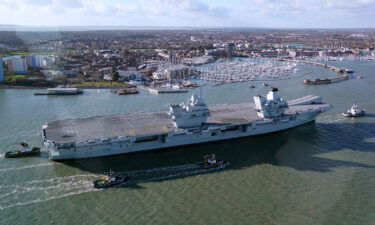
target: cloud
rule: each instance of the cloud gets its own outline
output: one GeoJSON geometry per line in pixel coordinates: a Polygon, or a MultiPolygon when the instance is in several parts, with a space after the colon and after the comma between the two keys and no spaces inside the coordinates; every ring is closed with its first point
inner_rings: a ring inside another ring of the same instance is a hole
{"type": "Polygon", "coordinates": [[[54,0],[54,3],[59,6],[61,7],[72,8],[81,8],[85,6],[79,1],[77,0],[54,0]]]}
{"type": "Polygon", "coordinates": [[[207,4],[197,0],[142,0],[147,6],[146,8],[153,12],[158,12],[162,11],[167,14],[187,13],[196,15],[198,14],[202,16],[223,17],[229,17],[233,9],[224,6],[220,6],[213,4],[207,4]],[[161,6],[169,10],[160,10],[161,6]]]}
{"type": "Polygon", "coordinates": [[[24,0],[25,5],[26,4],[37,5],[42,5],[40,6],[44,5],[48,5],[52,4],[52,0],[24,0]]]}
{"type": "Polygon", "coordinates": [[[104,25],[147,26],[151,25],[160,26],[234,26],[267,27],[374,27],[373,20],[375,16],[375,0],[233,0],[229,1],[225,0],[0,0],[0,15],[2,15],[2,23],[26,24],[31,25],[43,25],[48,24],[55,25],[104,25]]]}

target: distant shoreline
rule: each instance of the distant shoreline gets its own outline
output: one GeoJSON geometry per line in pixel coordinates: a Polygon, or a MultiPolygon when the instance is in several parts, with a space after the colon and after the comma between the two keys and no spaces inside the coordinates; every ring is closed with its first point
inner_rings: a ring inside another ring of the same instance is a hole
{"type": "Polygon", "coordinates": [[[34,32],[52,32],[78,31],[105,31],[122,30],[126,31],[131,30],[140,30],[138,31],[147,30],[374,30],[375,27],[337,27],[335,28],[313,27],[263,27],[234,26],[71,26],[67,25],[63,26],[37,26],[39,25],[30,26],[10,24],[0,24],[0,31],[11,31],[34,32]]]}
{"type": "Polygon", "coordinates": [[[50,87],[40,87],[24,86],[16,86],[4,85],[0,85],[0,89],[28,89],[32,90],[41,89],[46,89],[50,87]]]}
{"type": "MultiPolygon", "coordinates": [[[[16,86],[4,85],[0,85],[0,89],[21,89],[38,90],[44,90],[48,88],[53,88],[51,87],[41,87],[23,86],[16,86]]],[[[83,86],[81,87],[77,87],[75,88],[86,89],[111,89],[126,88],[130,88],[127,86],[115,86],[111,87],[109,86],[105,87],[89,86],[83,86]]],[[[75,87],[73,84],[71,87],[75,87]]]]}

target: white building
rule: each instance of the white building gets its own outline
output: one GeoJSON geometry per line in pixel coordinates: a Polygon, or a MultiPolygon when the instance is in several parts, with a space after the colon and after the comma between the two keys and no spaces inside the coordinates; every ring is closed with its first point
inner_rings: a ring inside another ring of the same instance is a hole
{"type": "Polygon", "coordinates": [[[174,66],[170,67],[165,70],[165,75],[166,79],[170,80],[177,79],[185,79],[189,78],[191,74],[191,70],[190,67],[186,66],[178,65],[179,66],[174,66]]]}
{"type": "Polygon", "coordinates": [[[119,76],[120,78],[119,79],[123,81],[128,81],[141,79],[141,73],[139,71],[133,70],[128,70],[126,71],[122,70],[118,70],[119,76]]]}

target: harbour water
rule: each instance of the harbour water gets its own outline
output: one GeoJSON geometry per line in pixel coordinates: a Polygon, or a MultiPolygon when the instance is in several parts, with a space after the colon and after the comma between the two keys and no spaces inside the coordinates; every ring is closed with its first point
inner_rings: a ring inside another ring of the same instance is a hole
{"type": "MultiPolygon", "coordinates": [[[[305,86],[302,80],[334,76],[333,72],[323,68],[304,65],[296,73],[309,75],[292,79],[266,82],[273,86],[278,87],[282,96],[288,100],[311,94],[322,96],[325,102],[333,104],[334,108],[320,116],[316,122],[283,132],[261,136],[211,144],[109,158],[71,161],[61,163],[49,161],[47,152],[42,152],[41,156],[16,159],[4,159],[4,152],[16,149],[19,142],[24,141],[34,146],[41,146],[41,125],[55,120],[132,112],[166,110],[169,104],[183,102],[191,93],[184,93],[156,95],[141,90],[139,95],[119,96],[107,90],[86,90],[82,96],[33,96],[34,90],[0,90],[0,224],[223,224],[330,224],[374,224],[375,217],[375,63],[368,61],[336,61],[329,64],[354,69],[354,75],[365,77],[327,85],[305,86]],[[91,181],[110,169],[128,174],[132,179],[131,184],[106,190],[94,190],[91,181]],[[214,153],[219,157],[230,161],[230,166],[206,171],[197,169],[194,164],[208,153],[214,153]],[[350,119],[343,118],[340,114],[348,109],[355,101],[369,113],[365,118],[350,119]]],[[[248,88],[248,82],[203,87],[203,94],[208,104],[238,103],[252,100],[253,95],[268,93],[269,87],[263,87],[260,82],[252,82],[256,88],[248,88]]]]}

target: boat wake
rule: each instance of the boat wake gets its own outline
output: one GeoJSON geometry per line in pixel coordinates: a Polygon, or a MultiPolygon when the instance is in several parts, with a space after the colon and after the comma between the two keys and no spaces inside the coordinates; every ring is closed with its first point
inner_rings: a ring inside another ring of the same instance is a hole
{"type": "Polygon", "coordinates": [[[124,174],[126,174],[130,176],[135,175],[145,175],[150,174],[163,172],[174,171],[184,170],[196,168],[196,164],[183,164],[185,165],[180,165],[165,167],[156,168],[144,170],[138,170],[119,173],[124,174]]]}
{"type": "Polygon", "coordinates": [[[10,168],[0,168],[0,172],[5,172],[21,170],[33,168],[38,167],[49,166],[55,164],[52,162],[48,162],[50,163],[46,163],[34,164],[25,166],[10,168]]]}
{"type": "Polygon", "coordinates": [[[138,181],[141,182],[148,182],[153,181],[164,180],[173,178],[178,177],[189,176],[193,175],[206,173],[208,172],[217,170],[225,168],[229,164],[223,164],[221,165],[213,168],[207,169],[201,170],[203,169],[198,169],[196,165],[195,168],[197,169],[188,171],[168,175],[166,175],[164,176],[151,178],[147,180],[143,181],[138,181]]]}
{"type": "Polygon", "coordinates": [[[0,203],[1,201],[0,210],[5,209],[13,207],[48,201],[74,195],[90,192],[97,191],[92,186],[92,179],[94,179],[95,175],[74,175],[76,176],[59,177],[41,180],[34,180],[14,185],[0,185],[0,203]],[[21,199],[23,201],[16,201],[21,199]]]}
{"type": "MultiPolygon", "coordinates": [[[[96,174],[80,174],[78,175],[68,176],[45,179],[26,181],[27,182],[11,185],[0,185],[0,210],[6,209],[18,206],[22,206],[32,204],[58,199],[70,196],[93,192],[102,190],[93,188],[92,181],[101,175],[96,174]]],[[[181,165],[142,170],[138,170],[126,172],[122,172],[122,174],[128,174],[131,178],[130,182],[119,186],[124,186],[170,179],[174,178],[206,173],[212,171],[221,169],[227,166],[227,164],[222,165],[215,168],[207,169],[201,169],[195,164],[186,164],[181,165]]]]}
{"type": "Polygon", "coordinates": [[[332,115],[321,116],[316,119],[316,122],[323,123],[336,123],[344,120],[347,119],[340,114],[334,114],[332,115]]]}

